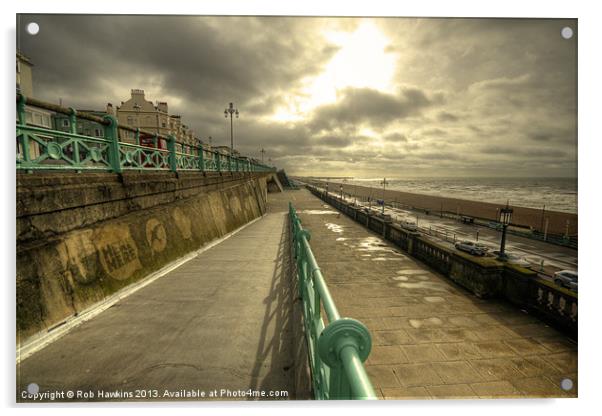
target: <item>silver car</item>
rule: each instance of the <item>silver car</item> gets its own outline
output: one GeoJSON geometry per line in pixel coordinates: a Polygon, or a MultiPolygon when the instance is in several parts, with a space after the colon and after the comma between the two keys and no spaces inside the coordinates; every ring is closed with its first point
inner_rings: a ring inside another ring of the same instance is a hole
{"type": "Polygon", "coordinates": [[[562,270],[554,273],[554,283],[559,286],[564,287],[577,292],[578,280],[578,275],[577,271],[567,270],[562,270]]]}
{"type": "Polygon", "coordinates": [[[473,255],[481,256],[485,255],[486,251],[487,251],[486,247],[480,244],[470,241],[466,240],[464,241],[460,241],[455,244],[455,248],[459,250],[467,252],[473,255]]]}

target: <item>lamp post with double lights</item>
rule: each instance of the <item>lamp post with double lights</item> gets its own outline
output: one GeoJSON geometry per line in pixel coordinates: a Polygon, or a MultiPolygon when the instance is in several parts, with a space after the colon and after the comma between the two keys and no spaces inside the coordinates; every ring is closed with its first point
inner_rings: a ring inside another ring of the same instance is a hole
{"type": "Polygon", "coordinates": [[[513,211],[513,209],[509,207],[509,203],[508,201],[506,207],[501,208],[500,213],[500,221],[503,227],[502,231],[502,235],[500,249],[500,253],[498,257],[503,260],[507,257],[505,253],[505,248],[507,228],[511,222],[513,211]]]}
{"type": "Polygon", "coordinates": [[[232,157],[233,155],[233,115],[235,115],[237,119],[238,117],[239,119],[239,112],[237,108],[234,108],[234,104],[231,102],[227,108],[224,111],[225,118],[228,118],[228,114],[230,116],[231,126],[231,151],[230,153],[232,157]]]}

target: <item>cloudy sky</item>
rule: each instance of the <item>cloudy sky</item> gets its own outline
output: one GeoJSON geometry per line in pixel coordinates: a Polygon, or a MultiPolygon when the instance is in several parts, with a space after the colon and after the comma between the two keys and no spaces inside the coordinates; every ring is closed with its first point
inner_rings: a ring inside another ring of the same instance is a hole
{"type": "Polygon", "coordinates": [[[17,47],[34,62],[34,88],[37,98],[79,108],[102,109],[108,101],[117,104],[128,99],[132,88],[144,89],[150,101],[168,101],[171,113],[181,115],[203,140],[212,135],[214,144],[229,145],[229,125],[222,112],[231,100],[239,108],[240,118],[235,121],[235,146],[244,154],[257,157],[262,146],[273,164],[297,175],[374,177],[447,176],[576,176],[577,156],[577,25],[575,20],[365,18],[101,16],[20,15],[17,47]],[[41,25],[37,36],[28,35],[23,28],[32,20],[41,25]],[[561,30],[568,25],[576,33],[569,41],[561,36],[561,30]]]}

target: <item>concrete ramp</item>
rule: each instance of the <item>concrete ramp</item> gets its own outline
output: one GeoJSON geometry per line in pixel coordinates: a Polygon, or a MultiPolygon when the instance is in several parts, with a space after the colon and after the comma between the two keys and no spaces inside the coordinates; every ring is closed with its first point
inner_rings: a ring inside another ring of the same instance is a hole
{"type": "Polygon", "coordinates": [[[271,193],[280,192],[284,192],[284,189],[279,179],[277,174],[274,173],[267,177],[267,184],[268,192],[271,193]]]}
{"type": "Polygon", "coordinates": [[[22,393],[31,382],[40,386],[40,392],[63,391],[91,391],[95,396],[74,399],[78,401],[95,400],[166,400],[201,399],[242,400],[255,399],[270,400],[295,398],[294,383],[295,368],[292,312],[294,292],[289,272],[290,256],[286,212],[269,213],[219,244],[117,303],[93,319],[80,325],[58,340],[21,362],[17,367],[17,400],[23,403],[22,393]],[[205,398],[177,396],[182,390],[206,393],[205,398]],[[134,396],[139,388],[155,396],[143,398],[134,396]],[[98,391],[119,395],[113,398],[98,397],[98,391]],[[244,395],[249,391],[261,396],[244,395]]]}

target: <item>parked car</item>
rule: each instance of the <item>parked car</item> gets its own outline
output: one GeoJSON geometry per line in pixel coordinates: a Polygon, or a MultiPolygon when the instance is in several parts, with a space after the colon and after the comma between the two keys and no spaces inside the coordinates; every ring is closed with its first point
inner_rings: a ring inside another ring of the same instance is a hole
{"type": "Polygon", "coordinates": [[[578,275],[577,271],[567,270],[562,270],[554,273],[554,283],[561,287],[565,287],[576,292],[577,292],[578,280],[578,275]]]}
{"type": "Polygon", "coordinates": [[[473,255],[482,256],[486,254],[487,248],[483,245],[467,240],[463,240],[465,241],[460,241],[455,243],[456,249],[467,252],[473,255]]]}
{"type": "MultiPolygon", "coordinates": [[[[521,267],[526,268],[531,268],[531,263],[526,259],[517,254],[505,251],[504,254],[508,263],[515,264],[521,267]]],[[[499,257],[500,253],[498,250],[492,252],[495,256],[499,257]]]]}
{"type": "Polygon", "coordinates": [[[405,220],[400,222],[401,227],[409,231],[416,232],[417,230],[417,226],[415,222],[405,220]]]}

